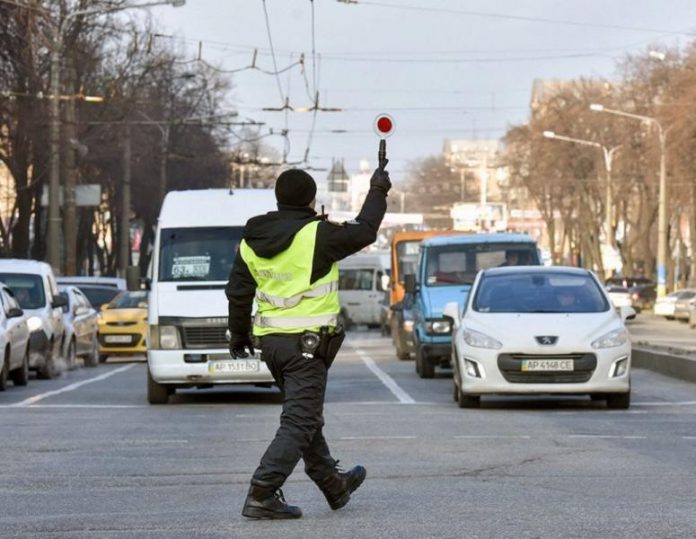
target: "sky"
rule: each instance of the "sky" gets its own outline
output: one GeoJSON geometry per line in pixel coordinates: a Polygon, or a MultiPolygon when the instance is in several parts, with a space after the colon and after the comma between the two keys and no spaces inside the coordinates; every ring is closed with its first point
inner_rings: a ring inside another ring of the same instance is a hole
{"type": "MultiPolygon", "coordinates": [[[[445,138],[499,139],[509,126],[527,121],[531,87],[536,78],[616,77],[616,62],[628,53],[638,53],[654,47],[688,44],[696,31],[696,1],[687,0],[356,0],[253,0],[188,0],[184,7],[153,7],[152,13],[161,31],[191,58],[200,57],[224,70],[235,70],[251,65],[254,48],[258,51],[256,66],[271,72],[276,69],[270,50],[268,26],[279,71],[298,61],[304,52],[305,75],[297,65],[277,76],[254,69],[233,73],[229,107],[242,117],[265,123],[260,134],[288,130],[290,145],[288,162],[302,161],[309,145],[309,162],[316,180],[324,181],[333,158],[344,159],[348,172],[357,172],[361,159],[375,167],[379,137],[373,131],[374,118],[383,111],[395,118],[395,131],[388,141],[389,168],[393,182],[405,178],[409,162],[441,153],[445,138]],[[313,113],[307,112],[269,112],[261,109],[282,107],[285,97],[293,108],[313,106],[316,88],[321,108],[341,108],[341,112],[317,112],[311,140],[313,113]]],[[[282,154],[285,140],[276,134],[262,139],[282,154]]]]}

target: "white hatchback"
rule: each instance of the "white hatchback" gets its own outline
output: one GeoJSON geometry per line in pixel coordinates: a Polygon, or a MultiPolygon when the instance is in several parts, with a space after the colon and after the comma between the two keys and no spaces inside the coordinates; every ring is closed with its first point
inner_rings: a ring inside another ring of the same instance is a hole
{"type": "Polygon", "coordinates": [[[594,274],[584,269],[565,267],[500,267],[479,272],[462,314],[458,304],[449,302],[443,313],[454,320],[455,334],[453,339],[454,397],[461,407],[477,407],[482,395],[584,394],[607,402],[608,407],[626,409],[630,404],[630,379],[631,343],[623,321],[636,317],[632,307],[623,307],[617,312],[594,274]]]}

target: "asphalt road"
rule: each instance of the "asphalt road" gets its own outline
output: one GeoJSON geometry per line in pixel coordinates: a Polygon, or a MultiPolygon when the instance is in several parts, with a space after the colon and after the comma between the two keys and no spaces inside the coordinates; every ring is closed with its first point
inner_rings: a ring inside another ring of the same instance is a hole
{"type": "Polygon", "coordinates": [[[696,531],[696,394],[694,385],[641,370],[633,370],[633,406],[628,411],[608,411],[603,404],[584,398],[497,398],[485,400],[480,410],[459,410],[452,401],[452,376],[444,371],[433,380],[417,379],[412,361],[396,361],[389,340],[373,332],[353,332],[331,371],[326,403],[326,434],[335,456],[346,466],[361,462],[368,470],[368,479],[345,508],[333,513],[299,466],[284,488],[287,500],[302,507],[306,516],[293,522],[248,521],[239,515],[249,478],[277,425],[279,412],[277,392],[264,388],[233,387],[179,392],[169,406],[146,405],[144,363],[108,363],[97,368],[72,371],[53,381],[32,380],[26,388],[9,387],[0,397],[0,537],[133,538],[297,538],[626,537],[695,537],[696,531]]]}

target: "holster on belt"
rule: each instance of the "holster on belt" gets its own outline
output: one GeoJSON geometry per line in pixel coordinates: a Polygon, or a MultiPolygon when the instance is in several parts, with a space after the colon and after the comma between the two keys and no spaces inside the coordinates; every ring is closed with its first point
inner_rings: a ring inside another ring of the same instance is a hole
{"type": "Polygon", "coordinates": [[[336,326],[335,331],[329,332],[329,327],[322,327],[320,331],[320,336],[319,345],[315,354],[324,361],[327,369],[331,366],[345,338],[345,332],[342,326],[336,326]]]}

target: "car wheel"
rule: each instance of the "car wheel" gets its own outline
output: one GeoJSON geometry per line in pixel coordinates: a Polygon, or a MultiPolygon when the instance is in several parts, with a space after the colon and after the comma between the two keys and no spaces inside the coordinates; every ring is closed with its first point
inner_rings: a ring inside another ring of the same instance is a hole
{"type": "Polygon", "coordinates": [[[99,363],[105,363],[107,360],[109,356],[106,354],[99,354],[98,359],[99,363]]]}
{"type": "Polygon", "coordinates": [[[2,365],[0,368],[0,391],[4,391],[6,389],[9,375],[9,350],[7,350],[4,356],[2,365]]]}
{"type": "Polygon", "coordinates": [[[28,384],[29,376],[29,348],[27,348],[20,368],[16,369],[9,374],[15,386],[25,386],[28,384]]]}
{"type": "Polygon", "coordinates": [[[675,318],[674,316],[665,316],[666,319],[671,321],[672,320],[676,319],[675,318]]]}
{"type": "Polygon", "coordinates": [[[166,385],[156,382],[152,377],[149,368],[147,370],[147,396],[149,404],[168,404],[169,396],[174,392],[173,389],[166,385]]]}
{"type": "Polygon", "coordinates": [[[98,346],[96,340],[93,343],[93,344],[89,354],[85,358],[84,363],[86,367],[96,367],[100,361],[100,357],[98,351],[98,346]]]}
{"type": "Polygon", "coordinates": [[[421,378],[426,379],[434,378],[435,367],[423,353],[422,349],[423,348],[419,346],[416,350],[416,362],[418,373],[421,378]]]}
{"type": "Polygon", "coordinates": [[[630,391],[625,393],[621,393],[609,394],[606,396],[607,404],[608,409],[628,409],[630,406],[630,391]]]}
{"type": "Polygon", "coordinates": [[[410,358],[410,354],[402,349],[401,342],[401,340],[398,335],[394,341],[394,345],[396,350],[396,355],[399,360],[407,360],[410,358]]]}
{"type": "Polygon", "coordinates": [[[453,398],[454,402],[458,402],[459,400],[459,389],[456,383],[456,382],[453,381],[453,398]]]}
{"type": "Polygon", "coordinates": [[[458,404],[459,408],[476,408],[480,407],[480,396],[467,395],[460,390],[458,393],[458,404]]]}
{"type": "Polygon", "coordinates": [[[43,364],[41,366],[38,371],[38,378],[45,379],[52,379],[56,376],[57,372],[53,355],[53,341],[51,341],[48,350],[45,355],[43,364]]]}
{"type": "Polygon", "coordinates": [[[69,370],[73,370],[78,367],[75,341],[71,340],[68,348],[66,357],[68,368],[69,370]]]}

